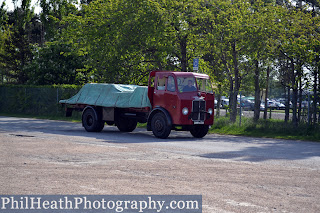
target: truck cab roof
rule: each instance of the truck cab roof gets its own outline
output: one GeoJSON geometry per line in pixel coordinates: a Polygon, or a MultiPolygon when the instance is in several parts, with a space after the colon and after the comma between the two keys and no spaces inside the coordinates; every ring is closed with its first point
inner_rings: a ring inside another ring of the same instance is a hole
{"type": "Polygon", "coordinates": [[[190,72],[186,72],[172,71],[151,71],[150,73],[150,77],[154,77],[156,74],[156,72],[159,76],[163,77],[163,76],[165,77],[170,75],[174,75],[178,77],[183,76],[193,76],[197,78],[202,78],[209,79],[209,76],[206,74],[190,72]]]}

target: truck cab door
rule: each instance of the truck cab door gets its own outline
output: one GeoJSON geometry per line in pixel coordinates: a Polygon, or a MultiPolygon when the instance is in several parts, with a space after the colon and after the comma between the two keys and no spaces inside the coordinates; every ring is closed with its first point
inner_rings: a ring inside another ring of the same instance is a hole
{"type": "Polygon", "coordinates": [[[153,98],[153,107],[164,107],[165,109],[165,100],[164,96],[166,87],[166,80],[165,76],[161,75],[156,75],[155,78],[155,84],[153,98]]]}
{"type": "Polygon", "coordinates": [[[176,80],[173,75],[167,74],[165,75],[161,73],[158,74],[160,75],[156,75],[155,82],[155,87],[153,99],[154,107],[161,107],[167,110],[169,113],[172,119],[173,123],[176,123],[176,119],[178,111],[177,107],[178,103],[177,96],[177,86],[176,80]]]}
{"type": "Polygon", "coordinates": [[[178,111],[178,102],[177,97],[178,99],[177,92],[177,84],[175,79],[174,76],[170,75],[167,78],[167,82],[165,94],[166,103],[165,107],[172,117],[173,123],[176,123],[176,118],[179,112],[178,111]]]}

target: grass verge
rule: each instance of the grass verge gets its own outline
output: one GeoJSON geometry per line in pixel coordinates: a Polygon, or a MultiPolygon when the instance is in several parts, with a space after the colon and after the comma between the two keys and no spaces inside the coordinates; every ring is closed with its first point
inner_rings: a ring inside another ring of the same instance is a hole
{"type": "Polygon", "coordinates": [[[282,139],[306,140],[315,141],[320,141],[320,125],[313,126],[309,125],[303,123],[299,124],[299,127],[295,127],[291,122],[287,123],[281,120],[271,119],[265,120],[261,119],[255,123],[252,118],[248,118],[242,117],[241,125],[239,125],[239,117],[235,123],[231,123],[228,117],[215,118],[215,122],[209,132],[212,133],[224,134],[239,135],[257,137],[277,138],[282,139]]]}

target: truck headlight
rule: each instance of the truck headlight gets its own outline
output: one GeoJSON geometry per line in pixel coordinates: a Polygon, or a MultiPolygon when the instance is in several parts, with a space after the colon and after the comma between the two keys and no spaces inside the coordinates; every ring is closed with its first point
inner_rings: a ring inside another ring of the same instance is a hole
{"type": "Polygon", "coordinates": [[[211,116],[213,112],[212,108],[211,107],[210,109],[209,107],[208,112],[211,116]]]}
{"type": "Polygon", "coordinates": [[[188,108],[186,107],[182,109],[182,113],[183,115],[187,115],[188,113],[188,108]]]}

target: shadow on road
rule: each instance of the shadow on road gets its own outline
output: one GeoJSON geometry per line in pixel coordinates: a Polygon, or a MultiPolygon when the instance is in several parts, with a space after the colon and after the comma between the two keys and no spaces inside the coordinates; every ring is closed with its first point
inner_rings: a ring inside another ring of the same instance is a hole
{"type": "MultiPolygon", "coordinates": [[[[252,162],[259,162],[269,160],[295,160],[308,159],[314,157],[320,157],[320,143],[316,142],[297,141],[274,139],[260,138],[256,138],[237,136],[227,136],[223,139],[231,143],[242,143],[244,144],[241,149],[228,151],[209,153],[197,155],[204,158],[221,159],[231,159],[252,162]]],[[[214,136],[209,140],[212,142],[217,142],[222,139],[218,136],[216,139],[214,136]]]]}
{"type": "Polygon", "coordinates": [[[83,137],[94,138],[100,140],[104,140],[109,143],[144,143],[161,142],[182,141],[186,142],[186,140],[193,141],[202,140],[204,139],[193,138],[189,132],[180,132],[172,131],[168,139],[160,139],[153,136],[152,132],[147,130],[143,128],[138,128],[131,133],[121,132],[114,126],[110,126],[106,125],[102,131],[103,132],[86,132],[81,123],[77,123],[61,121],[34,119],[25,118],[5,117],[0,116],[0,132],[10,132],[17,131],[30,132],[29,136],[32,136],[32,132],[40,132],[48,134],[52,134],[72,136],[78,136],[83,137]]]}

